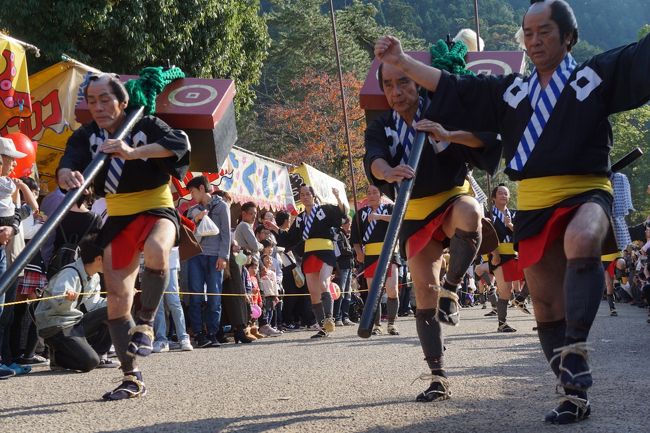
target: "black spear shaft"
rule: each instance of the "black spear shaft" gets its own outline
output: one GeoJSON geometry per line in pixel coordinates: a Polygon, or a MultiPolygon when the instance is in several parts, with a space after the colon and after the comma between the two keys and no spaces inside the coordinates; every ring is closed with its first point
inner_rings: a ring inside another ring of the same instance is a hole
{"type": "MultiPolygon", "coordinates": [[[[108,154],[99,152],[86,168],[83,174],[84,180],[81,187],[69,190],[66,194],[62,202],[32,239],[18,256],[12,264],[0,278],[0,294],[4,294],[15,280],[22,269],[28,264],[44,242],[60,223],[66,214],[73,205],[80,197],[100,171],[109,158],[108,154]]],[[[124,123],[116,132],[113,138],[121,141],[129,132],[141,117],[144,111],[144,107],[140,107],[129,114],[124,123]]]]}
{"type": "MultiPolygon", "coordinates": [[[[405,215],[407,204],[410,198],[416,177],[410,179],[406,179],[401,182],[387,231],[379,258],[374,278],[370,287],[362,315],[359,324],[358,331],[358,335],[363,338],[369,338],[371,335],[376,312],[379,304],[382,290],[386,280],[386,276],[390,260],[397,243],[400,228],[405,215]]],[[[418,132],[416,139],[409,156],[408,164],[416,171],[420,160],[426,137],[426,133],[422,132],[418,132]]]]}

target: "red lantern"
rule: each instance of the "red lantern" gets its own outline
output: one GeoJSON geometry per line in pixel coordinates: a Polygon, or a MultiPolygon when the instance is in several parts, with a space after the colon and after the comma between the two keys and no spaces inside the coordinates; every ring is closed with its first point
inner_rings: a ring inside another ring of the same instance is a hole
{"type": "Polygon", "coordinates": [[[33,141],[27,136],[19,132],[7,134],[4,137],[12,139],[15,145],[17,151],[27,154],[26,156],[16,160],[16,166],[13,171],[9,176],[13,178],[18,178],[31,175],[36,158],[37,142],[33,141]]]}

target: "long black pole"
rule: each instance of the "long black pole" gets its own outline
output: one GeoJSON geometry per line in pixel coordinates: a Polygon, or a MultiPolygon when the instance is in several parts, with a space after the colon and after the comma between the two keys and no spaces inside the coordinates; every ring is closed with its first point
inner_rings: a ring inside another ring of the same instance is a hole
{"type": "Polygon", "coordinates": [[[329,1],[332,29],[337,65],[341,100],[343,113],[343,120],[347,149],[349,170],[350,170],[352,193],[355,213],[358,208],[356,188],[351,148],[351,142],[348,123],[347,105],[343,82],[342,66],[341,65],[339,47],[336,28],[336,22],[333,1],[329,1]]]}
{"type": "MultiPolygon", "coordinates": [[[[85,189],[89,186],[109,158],[108,154],[100,152],[96,156],[86,168],[83,174],[84,180],[81,187],[69,190],[59,206],[18,256],[12,264],[0,278],[0,294],[4,294],[15,280],[22,269],[28,264],[44,242],[60,223],[66,214],[73,205],[80,197],[85,189]]],[[[133,127],[140,118],[144,111],[144,107],[141,107],[136,110],[131,112],[124,123],[118,130],[112,138],[122,140],[133,127]]]]}
{"type": "MultiPolygon", "coordinates": [[[[399,231],[402,223],[415,181],[415,177],[410,179],[406,179],[401,182],[393,210],[376,269],[375,276],[373,279],[359,324],[358,331],[358,335],[363,338],[370,338],[375,316],[385,282],[390,259],[397,244],[399,231]]],[[[419,132],[409,155],[408,165],[416,171],[424,146],[426,133],[419,132]]]]}
{"type": "MultiPolygon", "coordinates": [[[[478,8],[478,0],[474,0],[474,14],[476,30],[476,47],[477,52],[481,52],[480,35],[480,24],[478,8]]],[[[492,188],[491,183],[491,175],[488,173],[486,173],[487,187],[487,193],[491,195],[492,188]]],[[[485,206],[490,210],[490,204],[489,199],[485,206]]]]}
{"type": "Polygon", "coordinates": [[[478,4],[478,0],[474,0],[474,14],[476,30],[476,35],[477,51],[481,51],[480,46],[480,25],[479,21],[478,4]]]}

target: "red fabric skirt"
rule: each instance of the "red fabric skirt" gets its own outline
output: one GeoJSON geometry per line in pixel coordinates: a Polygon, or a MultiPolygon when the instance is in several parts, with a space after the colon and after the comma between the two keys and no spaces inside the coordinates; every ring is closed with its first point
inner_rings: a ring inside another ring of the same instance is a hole
{"type": "Polygon", "coordinates": [[[442,226],[449,212],[452,210],[453,206],[449,205],[445,210],[431,220],[423,227],[408,238],[406,244],[406,251],[409,257],[415,256],[425,248],[432,239],[441,243],[447,236],[443,231],[442,226]]]}
{"type": "Polygon", "coordinates": [[[511,259],[505,263],[500,266],[503,272],[505,282],[511,282],[524,280],[524,275],[522,270],[519,266],[517,259],[511,259]]]}
{"type": "MultiPolygon", "coordinates": [[[[370,278],[370,279],[374,278],[374,277],[378,263],[378,260],[375,260],[373,263],[366,267],[362,273],[365,278],[370,278]]],[[[391,277],[392,275],[392,268],[394,264],[393,262],[389,262],[388,270],[387,273],[387,277],[391,277]]]]}
{"type": "Polygon", "coordinates": [[[546,223],[542,231],[536,235],[518,242],[518,256],[519,268],[522,270],[539,262],[547,248],[564,233],[574,213],[580,205],[579,204],[574,206],[557,208],[546,223]]]}
{"type": "Polygon", "coordinates": [[[304,274],[313,273],[320,273],[322,267],[327,264],[320,259],[316,254],[309,255],[303,262],[302,267],[304,274]]]}
{"type": "Polygon", "coordinates": [[[140,214],[132,221],[111,241],[112,261],[112,268],[116,270],[126,268],[132,261],[135,254],[143,251],[144,244],[155,224],[161,217],[148,214],[140,214]]]}
{"type": "Polygon", "coordinates": [[[605,270],[609,274],[612,279],[615,279],[615,275],[616,263],[618,259],[614,259],[616,260],[612,260],[607,266],[605,270]]]}

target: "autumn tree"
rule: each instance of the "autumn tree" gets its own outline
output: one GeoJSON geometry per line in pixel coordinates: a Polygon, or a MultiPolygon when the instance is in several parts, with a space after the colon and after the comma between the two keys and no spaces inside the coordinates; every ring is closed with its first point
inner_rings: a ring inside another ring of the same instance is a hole
{"type": "MultiPolygon", "coordinates": [[[[296,165],[304,162],[345,182],[350,192],[352,185],[348,162],[348,154],[343,119],[343,113],[337,76],[326,73],[318,73],[312,69],[307,69],[303,77],[291,81],[292,90],[303,95],[298,99],[270,105],[265,111],[262,124],[268,146],[264,153],[296,165]]],[[[344,76],[349,128],[356,183],[358,189],[363,188],[367,183],[362,165],[363,149],[363,135],[365,128],[364,114],[359,105],[358,99],[363,82],[349,71],[344,76]]]]}

